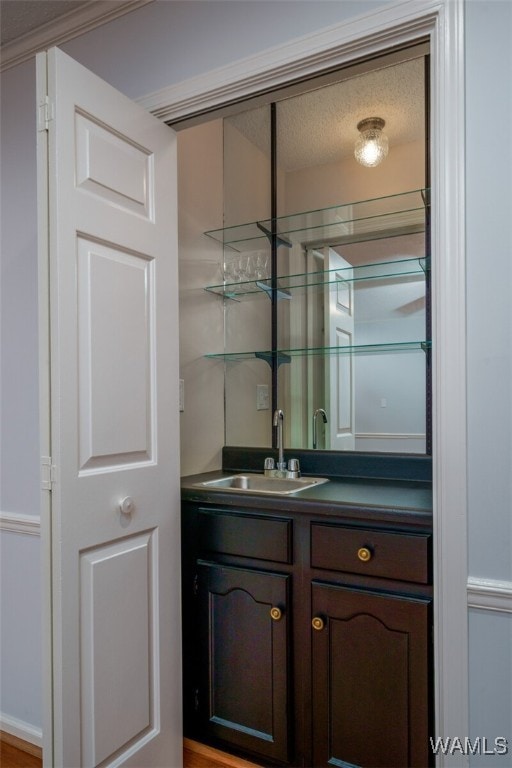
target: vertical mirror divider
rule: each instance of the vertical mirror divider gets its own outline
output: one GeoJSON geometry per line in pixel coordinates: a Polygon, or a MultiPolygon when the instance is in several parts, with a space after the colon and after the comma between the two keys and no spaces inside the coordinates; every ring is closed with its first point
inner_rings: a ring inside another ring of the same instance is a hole
{"type": "MultiPolygon", "coordinates": [[[[271,413],[271,419],[277,407],[277,401],[278,393],[277,389],[278,379],[278,344],[277,311],[278,304],[277,297],[277,155],[276,102],[270,104],[271,177],[271,370],[272,374],[271,413]]],[[[277,448],[277,428],[272,427],[272,447],[277,448]]]]}

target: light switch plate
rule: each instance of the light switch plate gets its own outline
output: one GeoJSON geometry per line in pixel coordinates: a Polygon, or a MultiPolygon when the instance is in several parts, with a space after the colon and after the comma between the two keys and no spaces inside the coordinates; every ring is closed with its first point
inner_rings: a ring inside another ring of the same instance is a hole
{"type": "Polygon", "coordinates": [[[256,410],[268,410],[270,406],[269,403],[269,389],[268,385],[264,384],[258,384],[256,388],[256,410]]]}

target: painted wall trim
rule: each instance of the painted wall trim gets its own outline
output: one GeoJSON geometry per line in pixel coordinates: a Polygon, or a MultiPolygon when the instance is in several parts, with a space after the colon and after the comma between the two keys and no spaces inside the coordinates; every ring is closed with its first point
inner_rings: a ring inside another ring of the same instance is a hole
{"type": "Polygon", "coordinates": [[[426,23],[431,19],[433,24],[439,10],[443,5],[443,0],[399,0],[369,14],[351,18],[347,21],[268,49],[260,53],[199,75],[141,97],[137,102],[163,120],[171,122],[230,103],[245,99],[249,96],[318,74],[324,70],[337,67],[373,52],[376,46],[384,48],[387,43],[395,45],[405,42],[409,43],[426,35],[426,23]]]}
{"type": "Polygon", "coordinates": [[[10,735],[39,747],[42,747],[42,729],[21,720],[0,712],[0,730],[10,735]]]}
{"type": "Polygon", "coordinates": [[[468,580],[468,607],[483,610],[507,613],[512,613],[512,581],[505,581],[470,577],[468,580]]]}
{"type": "Polygon", "coordinates": [[[0,531],[7,531],[13,533],[40,536],[40,520],[38,516],[18,513],[11,513],[3,511],[0,511],[0,531]]]}
{"type": "Polygon", "coordinates": [[[367,439],[404,440],[408,439],[413,440],[425,440],[426,436],[425,433],[390,433],[386,432],[370,433],[356,433],[355,435],[356,439],[367,439]]]}
{"type": "MultiPolygon", "coordinates": [[[[444,736],[469,733],[469,649],[467,593],[467,440],[466,401],[467,397],[466,328],[465,193],[465,115],[464,0],[445,0],[431,39],[431,84],[432,88],[431,121],[432,297],[433,458],[434,592],[434,647],[436,735],[444,736]]],[[[464,755],[437,757],[437,765],[468,766],[468,758],[464,755]]]]}
{"type": "Polygon", "coordinates": [[[89,31],[153,1],[154,0],[120,0],[114,3],[110,0],[93,0],[79,8],[63,15],[22,36],[4,44],[1,48],[0,72],[15,66],[27,60],[40,51],[65,42],[89,31]]]}

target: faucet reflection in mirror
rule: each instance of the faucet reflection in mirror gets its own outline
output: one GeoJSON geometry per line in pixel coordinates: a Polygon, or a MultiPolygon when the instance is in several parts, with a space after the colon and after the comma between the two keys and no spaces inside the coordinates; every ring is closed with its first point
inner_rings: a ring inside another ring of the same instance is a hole
{"type": "Polygon", "coordinates": [[[323,408],[319,408],[314,411],[313,417],[313,449],[317,449],[317,418],[320,414],[322,416],[322,420],[325,425],[328,421],[326,412],[323,408]]]}

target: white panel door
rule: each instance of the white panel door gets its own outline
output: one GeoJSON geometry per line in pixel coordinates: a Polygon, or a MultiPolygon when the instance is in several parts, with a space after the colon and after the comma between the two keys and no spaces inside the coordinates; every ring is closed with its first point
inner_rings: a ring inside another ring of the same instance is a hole
{"type": "Polygon", "coordinates": [[[39,100],[44,99],[43,84],[46,72],[51,118],[48,125],[48,199],[51,389],[51,460],[55,467],[51,493],[51,560],[53,699],[53,754],[45,753],[45,764],[65,768],[105,766],[178,767],[182,759],[179,559],[178,357],[176,146],[174,132],[55,48],[38,59],[39,100]]]}
{"type": "MultiPolygon", "coordinates": [[[[350,352],[342,352],[326,355],[326,401],[328,405],[328,419],[329,447],[333,450],[355,450],[355,440],[354,354],[350,352]]],[[[324,268],[330,271],[330,277],[326,283],[325,302],[324,300],[326,345],[332,349],[354,346],[354,294],[351,265],[331,248],[325,247],[324,268]]]]}

